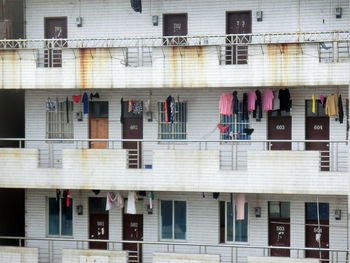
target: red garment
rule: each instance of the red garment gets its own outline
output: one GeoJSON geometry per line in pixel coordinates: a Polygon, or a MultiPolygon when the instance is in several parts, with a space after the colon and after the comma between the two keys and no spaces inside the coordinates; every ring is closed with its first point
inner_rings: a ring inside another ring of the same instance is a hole
{"type": "Polygon", "coordinates": [[[71,201],[70,190],[66,190],[66,207],[69,207],[71,205],[71,201]]]}
{"type": "Polygon", "coordinates": [[[81,102],[82,96],[83,95],[73,95],[72,97],[73,101],[77,103],[81,102]]]}
{"type": "Polygon", "coordinates": [[[168,110],[167,101],[165,101],[164,104],[165,120],[166,124],[170,123],[169,122],[168,115],[168,110]]]}
{"type": "Polygon", "coordinates": [[[217,126],[220,130],[221,133],[223,133],[227,131],[229,127],[229,125],[225,125],[219,124],[217,126]]]}

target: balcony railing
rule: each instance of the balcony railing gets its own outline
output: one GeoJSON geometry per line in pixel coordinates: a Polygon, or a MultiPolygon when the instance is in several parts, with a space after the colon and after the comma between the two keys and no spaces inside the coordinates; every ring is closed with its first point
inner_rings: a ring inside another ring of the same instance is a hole
{"type": "MultiPolygon", "coordinates": [[[[121,251],[124,244],[135,244],[136,250],[127,251],[129,255],[129,262],[139,262],[142,250],[143,258],[148,257],[141,262],[151,262],[152,252],[175,253],[181,253],[188,254],[190,250],[192,254],[206,254],[219,255],[226,260],[221,262],[229,262],[233,263],[246,262],[248,256],[263,257],[269,257],[272,249],[289,250],[292,258],[304,258],[307,251],[316,251],[322,254],[329,253],[329,259],[320,259],[320,262],[345,263],[349,263],[348,255],[350,251],[343,249],[334,249],[302,247],[286,247],[264,246],[258,246],[239,244],[216,244],[173,242],[160,242],[130,241],[123,240],[119,241],[115,240],[85,239],[51,238],[7,237],[9,236],[0,236],[0,241],[12,241],[20,246],[35,248],[39,248],[39,262],[46,263],[61,262],[62,254],[62,247],[73,249],[88,249],[90,242],[107,244],[107,249],[114,251],[121,251]]],[[[93,257],[93,252],[90,253],[93,257]]]]}
{"type": "Polygon", "coordinates": [[[196,163],[198,157],[191,156],[191,151],[211,150],[219,152],[218,161],[222,170],[246,170],[249,161],[256,162],[261,160],[260,155],[266,158],[268,165],[273,166],[275,155],[268,155],[278,151],[277,159],[278,157],[282,163],[284,161],[289,162],[288,158],[294,158],[296,161],[318,163],[318,167],[320,171],[326,171],[343,172],[348,170],[348,142],[345,140],[127,140],[120,139],[116,140],[112,139],[21,139],[4,138],[0,140],[0,148],[23,148],[38,149],[39,153],[39,167],[52,168],[62,168],[62,149],[86,149],[93,148],[96,142],[103,142],[107,149],[122,149],[126,142],[132,142],[130,147],[126,151],[127,168],[132,169],[152,169],[154,158],[154,151],[161,151],[174,150],[173,153],[177,150],[189,153],[190,156],[176,156],[176,162],[192,163],[196,163]],[[318,151],[312,151],[318,155],[309,156],[299,155],[299,153],[306,153],[309,145],[322,143],[323,148],[318,151]],[[273,151],[276,145],[286,145],[289,150],[273,151]]]}
{"type": "Polygon", "coordinates": [[[139,37],[96,38],[53,39],[20,39],[0,40],[0,49],[37,49],[58,48],[62,49],[69,48],[80,48],[135,47],[163,47],[165,42],[167,46],[210,46],[255,45],[271,44],[294,43],[322,43],[344,41],[350,41],[350,30],[332,31],[308,32],[269,33],[250,34],[218,35],[177,36],[139,37]]]}

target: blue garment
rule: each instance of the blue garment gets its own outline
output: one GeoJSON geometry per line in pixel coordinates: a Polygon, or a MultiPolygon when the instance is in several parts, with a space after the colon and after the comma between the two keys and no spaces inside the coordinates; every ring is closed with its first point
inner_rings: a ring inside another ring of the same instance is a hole
{"type": "Polygon", "coordinates": [[[86,92],[83,94],[82,101],[84,105],[84,114],[88,114],[89,112],[89,97],[87,93],[86,92]]]}

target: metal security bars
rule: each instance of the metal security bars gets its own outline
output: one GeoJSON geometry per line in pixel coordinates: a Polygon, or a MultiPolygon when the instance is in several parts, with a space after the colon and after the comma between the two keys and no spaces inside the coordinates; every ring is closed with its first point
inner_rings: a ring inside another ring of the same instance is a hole
{"type": "Polygon", "coordinates": [[[134,67],[151,66],[152,64],[152,48],[148,47],[129,47],[131,48],[127,48],[123,49],[124,56],[125,62],[125,66],[134,67]]]}
{"type": "Polygon", "coordinates": [[[243,119],[243,115],[241,111],[239,111],[238,114],[226,115],[220,115],[220,123],[224,126],[228,127],[225,132],[220,132],[220,140],[250,140],[249,127],[249,120],[245,120],[243,119]]]}
{"type": "Polygon", "coordinates": [[[74,138],[73,131],[73,101],[65,102],[61,102],[55,101],[57,102],[52,102],[55,104],[55,108],[51,108],[47,110],[46,115],[46,134],[48,139],[69,139],[74,138]]]}
{"type": "Polygon", "coordinates": [[[37,52],[37,59],[36,57],[37,63],[37,67],[43,67],[47,68],[47,67],[51,68],[52,67],[62,67],[62,50],[60,49],[38,49],[37,52]]]}
{"type": "Polygon", "coordinates": [[[319,62],[331,63],[334,62],[344,62],[350,60],[350,41],[340,41],[336,42],[320,42],[318,47],[319,57],[319,62]]]}
{"type": "Polygon", "coordinates": [[[175,102],[175,108],[174,119],[173,123],[170,121],[166,122],[166,114],[164,109],[165,103],[160,101],[158,104],[158,139],[175,140],[185,140],[187,135],[186,129],[187,113],[187,102],[175,102]]]}

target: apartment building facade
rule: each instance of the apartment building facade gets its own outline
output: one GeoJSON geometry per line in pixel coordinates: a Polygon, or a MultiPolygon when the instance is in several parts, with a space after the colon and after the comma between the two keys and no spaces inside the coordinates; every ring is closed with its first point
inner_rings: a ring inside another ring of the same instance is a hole
{"type": "Polygon", "coordinates": [[[350,57],[350,2],[341,0],[309,1],[298,0],[288,1],[239,1],[107,0],[100,1],[82,0],[61,1],[26,0],[24,5],[25,39],[0,40],[1,74],[0,102],[2,126],[0,130],[0,183],[1,209],[7,213],[1,219],[1,244],[38,248],[38,262],[62,262],[64,249],[79,249],[83,256],[87,250],[101,262],[108,262],[93,249],[112,251],[129,251],[128,262],[154,262],[155,253],[213,255],[218,256],[219,262],[248,262],[248,256],[269,257],[320,258],[325,262],[346,262],[348,258],[348,157],[350,57]],[[337,113],[329,113],[333,105],[337,113]],[[234,103],[223,109],[229,100],[234,103]]]}

